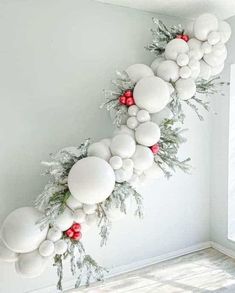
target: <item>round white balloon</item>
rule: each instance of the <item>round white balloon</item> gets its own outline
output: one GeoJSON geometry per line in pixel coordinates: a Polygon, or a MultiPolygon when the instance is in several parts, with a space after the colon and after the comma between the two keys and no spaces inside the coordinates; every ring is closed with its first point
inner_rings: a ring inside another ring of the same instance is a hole
{"type": "MultiPolygon", "coordinates": [[[[90,204],[95,204],[104,201],[112,192],[114,188],[115,182],[115,177],[114,172],[111,166],[104,160],[100,158],[94,157],[88,157],[78,161],[72,168],[69,173],[68,178],[68,186],[71,193],[76,199],[83,203],[90,204]]],[[[110,147],[112,148],[113,139],[110,147]]],[[[125,135],[129,138],[131,136],[125,135]]]]}
{"type": "Polygon", "coordinates": [[[149,121],[151,117],[150,116],[149,112],[145,110],[140,110],[137,114],[137,120],[141,123],[149,121]]]}
{"type": "Polygon", "coordinates": [[[196,85],[193,79],[191,78],[187,78],[189,79],[179,79],[176,83],[176,89],[178,97],[183,100],[186,100],[191,98],[195,95],[196,91],[196,85]]]}
{"type": "Polygon", "coordinates": [[[13,262],[17,261],[18,258],[18,254],[14,252],[7,248],[5,244],[3,243],[1,239],[0,240],[0,261],[9,262],[13,262]]]}
{"type": "Polygon", "coordinates": [[[91,156],[98,157],[107,161],[110,159],[111,155],[111,153],[109,147],[105,144],[101,142],[97,142],[92,144],[88,147],[88,156],[91,156]]]}
{"type": "Polygon", "coordinates": [[[194,25],[194,34],[197,39],[201,41],[206,41],[210,32],[215,31],[217,31],[218,27],[218,21],[215,15],[207,13],[201,15],[195,20],[194,25]]]}
{"type": "Polygon", "coordinates": [[[214,76],[222,72],[224,68],[224,63],[223,63],[219,65],[214,67],[211,67],[211,75],[214,76]]]}
{"type": "Polygon", "coordinates": [[[207,42],[203,42],[201,47],[202,51],[204,54],[208,54],[211,53],[212,49],[212,45],[211,45],[207,42]]]}
{"type": "Polygon", "coordinates": [[[167,43],[165,50],[165,58],[171,60],[176,61],[179,54],[183,53],[187,53],[189,50],[189,48],[188,43],[181,39],[174,39],[167,43]]]}
{"type": "Polygon", "coordinates": [[[116,135],[112,140],[110,148],[113,155],[119,156],[122,158],[128,158],[132,156],[135,151],[136,144],[135,143],[134,139],[130,136],[126,134],[119,134],[121,135],[116,135]]]}
{"type": "Polygon", "coordinates": [[[55,250],[54,244],[53,242],[49,240],[46,240],[42,242],[39,247],[39,254],[44,257],[49,257],[53,255],[55,250]]]}
{"type": "Polygon", "coordinates": [[[168,82],[170,81],[175,82],[179,77],[179,67],[175,61],[170,60],[166,60],[159,64],[157,71],[157,73],[156,75],[164,80],[168,82]]]}
{"type": "Polygon", "coordinates": [[[219,56],[215,54],[216,53],[212,51],[210,54],[205,54],[204,57],[204,61],[212,67],[215,67],[220,65],[223,64],[227,56],[227,49],[223,54],[219,55],[219,56]]]}
{"type": "Polygon", "coordinates": [[[61,230],[57,227],[53,227],[48,230],[47,239],[51,241],[55,242],[62,238],[62,234],[63,235],[61,230]]]}
{"type": "Polygon", "coordinates": [[[128,181],[131,177],[133,173],[133,169],[121,169],[123,168],[120,169],[115,171],[115,178],[116,182],[120,183],[126,181],[128,181]]]}
{"type": "Polygon", "coordinates": [[[177,58],[177,64],[180,66],[184,66],[188,65],[189,61],[189,57],[188,54],[182,53],[183,54],[179,54],[177,58]]]}
{"type": "Polygon", "coordinates": [[[54,244],[55,252],[55,254],[59,254],[60,255],[64,254],[67,250],[68,249],[68,245],[66,241],[62,239],[58,241],[54,244]]]}
{"type": "Polygon", "coordinates": [[[71,209],[75,209],[80,208],[82,207],[82,203],[81,203],[76,199],[72,196],[69,196],[69,197],[66,202],[67,206],[71,208],[71,209]]]}
{"type": "Polygon", "coordinates": [[[25,278],[33,278],[37,277],[41,275],[45,269],[48,263],[48,259],[43,257],[39,254],[38,250],[36,250],[31,252],[27,253],[20,254],[18,260],[15,264],[15,268],[18,274],[25,278]]]}
{"type": "Polygon", "coordinates": [[[158,67],[161,63],[162,62],[166,59],[165,58],[160,56],[158,57],[152,62],[151,67],[155,75],[157,72],[158,67]]]}
{"type": "Polygon", "coordinates": [[[42,218],[43,214],[34,208],[32,207],[23,207],[18,209],[17,209],[10,213],[4,221],[1,230],[1,236],[2,240],[7,247],[11,250],[15,252],[20,253],[30,252],[38,248],[40,244],[46,237],[48,229],[47,225],[42,231],[38,222],[42,218]]]}
{"type": "Polygon", "coordinates": [[[191,70],[188,66],[184,66],[180,68],[179,74],[181,78],[189,78],[191,75],[191,70]]]}
{"type": "Polygon", "coordinates": [[[111,166],[114,170],[116,170],[121,168],[123,163],[121,157],[117,156],[112,156],[114,157],[111,157],[109,162],[111,166]]]}
{"type": "Polygon", "coordinates": [[[135,129],[138,125],[139,124],[137,119],[135,118],[137,117],[129,117],[127,120],[127,126],[131,129],[135,129]]]}
{"type": "Polygon", "coordinates": [[[145,146],[149,146],[149,147],[153,145],[159,141],[161,133],[160,134],[160,130],[159,126],[155,123],[150,121],[141,124],[137,127],[135,135],[136,139],[136,141],[140,144],[145,146]]]}
{"type": "Polygon", "coordinates": [[[64,231],[68,229],[72,226],[74,220],[73,218],[73,214],[71,210],[67,208],[65,208],[65,209],[56,219],[54,223],[54,225],[62,231],[64,231]]]}
{"type": "Polygon", "coordinates": [[[193,38],[188,41],[189,51],[189,56],[195,58],[196,60],[200,60],[203,56],[203,53],[201,49],[202,42],[196,39],[197,38],[193,38]]]}
{"type": "Polygon", "coordinates": [[[131,116],[136,116],[139,110],[139,108],[135,105],[133,105],[129,107],[128,110],[128,114],[131,116]]]}
{"type": "Polygon", "coordinates": [[[168,87],[166,82],[161,79],[157,77],[148,77],[140,80],[136,85],[134,89],[134,95],[136,104],[139,108],[147,110],[150,113],[155,113],[161,111],[168,103],[170,99],[170,95],[168,87]]]}
{"type": "Polygon", "coordinates": [[[123,159],[123,164],[122,168],[125,170],[132,170],[133,168],[133,164],[134,166],[132,159],[125,159],[124,161],[123,159]]]}
{"type": "Polygon", "coordinates": [[[200,62],[200,72],[198,77],[206,80],[210,80],[209,79],[211,76],[211,66],[207,64],[207,63],[202,60],[200,62]]]}
{"type": "Polygon", "coordinates": [[[147,147],[139,145],[137,145],[135,153],[132,158],[134,164],[134,168],[142,171],[147,169],[150,168],[153,163],[154,159],[152,151],[147,147]]]}
{"type": "Polygon", "coordinates": [[[145,77],[153,76],[154,74],[153,70],[148,66],[144,64],[134,64],[130,66],[125,70],[133,83],[136,83],[141,79],[145,77]]]}
{"type": "Polygon", "coordinates": [[[111,141],[111,139],[109,138],[104,138],[106,139],[101,139],[103,140],[99,141],[108,147],[110,147],[111,141]]]}
{"type": "Polygon", "coordinates": [[[228,23],[224,21],[220,21],[219,24],[220,39],[222,43],[226,43],[229,39],[231,35],[231,28],[229,24],[228,23]]]}
{"type": "Polygon", "coordinates": [[[218,43],[219,42],[221,38],[221,34],[220,33],[216,31],[213,31],[209,33],[208,38],[208,42],[210,45],[214,45],[218,43]]]}

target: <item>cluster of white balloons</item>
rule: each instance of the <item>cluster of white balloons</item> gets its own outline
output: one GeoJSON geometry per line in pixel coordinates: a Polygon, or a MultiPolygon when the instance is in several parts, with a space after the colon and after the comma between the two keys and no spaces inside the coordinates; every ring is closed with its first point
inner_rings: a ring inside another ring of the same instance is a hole
{"type": "MultiPolygon", "coordinates": [[[[71,196],[67,199],[65,211],[57,217],[52,228],[47,226],[42,230],[37,223],[42,214],[34,208],[30,207],[19,208],[8,215],[1,228],[0,259],[9,262],[15,262],[16,272],[25,277],[36,277],[42,273],[52,256],[65,253],[68,247],[68,240],[63,239],[63,233],[75,223],[81,224],[81,231],[85,231],[98,220],[97,205],[103,202],[112,194],[116,183],[129,182],[134,188],[149,179],[155,179],[163,176],[163,172],[155,162],[152,147],[159,142],[161,134],[159,125],[163,118],[170,115],[167,105],[171,100],[171,96],[174,91],[181,99],[186,100],[191,98],[195,95],[196,89],[195,79],[199,78],[208,79],[222,71],[227,53],[225,45],[231,34],[230,26],[225,21],[218,21],[214,15],[205,14],[200,16],[194,21],[188,42],[179,38],[170,41],[166,46],[164,56],[157,58],[150,67],[143,64],[135,64],[128,67],[126,71],[134,85],[133,94],[135,104],[128,108],[128,116],[124,124],[114,131],[113,137],[104,139],[90,145],[88,149],[88,156],[75,163],[68,175],[68,186],[71,196]]],[[[113,203],[111,207],[106,213],[110,220],[116,220],[123,214],[113,203]]]]}

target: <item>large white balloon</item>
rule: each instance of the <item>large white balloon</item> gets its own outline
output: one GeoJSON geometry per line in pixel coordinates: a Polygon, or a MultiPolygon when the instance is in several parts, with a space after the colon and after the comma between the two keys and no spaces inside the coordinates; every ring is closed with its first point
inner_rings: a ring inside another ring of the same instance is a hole
{"type": "Polygon", "coordinates": [[[153,70],[148,66],[144,64],[134,64],[130,66],[125,70],[133,83],[136,83],[141,79],[145,77],[153,76],[154,74],[153,70]]]}
{"type": "Polygon", "coordinates": [[[30,252],[38,248],[41,242],[45,239],[47,234],[48,226],[41,230],[40,225],[36,222],[44,215],[33,207],[23,207],[18,209],[17,209],[10,213],[7,217],[3,223],[1,231],[1,236],[2,240],[7,247],[11,250],[15,252],[20,253],[30,252]]]}
{"type": "Polygon", "coordinates": [[[98,157],[107,161],[110,159],[111,155],[111,153],[109,147],[105,144],[101,142],[97,142],[92,144],[88,147],[88,156],[91,156],[98,157]]]}
{"type": "Polygon", "coordinates": [[[192,98],[195,95],[196,91],[196,85],[193,79],[191,78],[187,78],[189,79],[179,79],[176,83],[176,88],[177,94],[180,99],[185,100],[192,98]]]}
{"type": "Polygon", "coordinates": [[[166,45],[165,52],[165,58],[171,60],[176,61],[179,54],[183,53],[187,53],[189,50],[189,48],[188,43],[181,39],[173,39],[166,45]]]}
{"type": "Polygon", "coordinates": [[[206,63],[213,67],[218,66],[224,63],[225,60],[227,56],[227,49],[224,53],[218,56],[212,51],[211,53],[207,54],[204,55],[204,59],[206,63]]]}
{"type": "Polygon", "coordinates": [[[218,43],[220,41],[221,37],[220,33],[215,31],[211,31],[213,32],[209,33],[208,38],[208,42],[210,45],[214,45],[218,43]]]}
{"type": "Polygon", "coordinates": [[[135,101],[136,104],[139,108],[147,110],[150,113],[155,113],[160,111],[168,104],[170,97],[170,95],[168,87],[166,82],[161,79],[157,77],[148,77],[140,80],[136,85],[134,89],[134,93],[135,101]]]}
{"type": "Polygon", "coordinates": [[[192,57],[196,59],[196,60],[200,60],[203,56],[203,53],[201,49],[202,42],[196,39],[197,38],[193,38],[188,41],[189,51],[190,49],[189,53],[190,57],[192,57]]]}
{"type": "Polygon", "coordinates": [[[198,77],[206,80],[210,80],[209,79],[211,76],[211,66],[207,64],[207,63],[202,60],[200,62],[200,72],[198,76],[198,77]]]}
{"type": "Polygon", "coordinates": [[[88,157],[78,161],[72,168],[69,173],[68,178],[68,186],[70,191],[72,195],[82,203],[91,204],[95,204],[104,201],[112,192],[114,188],[115,182],[115,177],[114,172],[112,168],[105,160],[95,157],[88,157]]]}
{"type": "Polygon", "coordinates": [[[119,134],[121,135],[116,135],[112,140],[110,147],[111,151],[113,155],[119,156],[122,158],[128,158],[132,156],[134,154],[136,145],[134,139],[130,136],[126,134],[119,134]]]}
{"type": "Polygon", "coordinates": [[[20,253],[18,261],[15,264],[15,268],[18,274],[25,278],[33,278],[37,277],[42,274],[46,267],[48,263],[48,259],[43,257],[39,254],[38,250],[35,250],[35,251],[27,253],[21,254],[20,253]]]}
{"type": "Polygon", "coordinates": [[[158,57],[152,62],[151,67],[154,73],[157,74],[157,71],[158,67],[161,63],[162,62],[166,59],[165,58],[160,56],[158,57]]]}
{"type": "Polygon", "coordinates": [[[156,75],[164,80],[168,82],[171,81],[175,82],[179,77],[179,67],[175,61],[169,60],[165,60],[158,66],[157,73],[156,75]]]}
{"type": "Polygon", "coordinates": [[[135,153],[132,158],[134,164],[134,168],[142,171],[147,169],[150,168],[153,163],[154,159],[152,151],[147,147],[139,145],[137,145],[135,153]]]}
{"type": "Polygon", "coordinates": [[[4,243],[3,243],[1,239],[0,240],[0,261],[9,262],[13,262],[17,261],[18,257],[18,254],[12,251],[6,247],[4,243]]]}
{"type": "Polygon", "coordinates": [[[231,29],[230,25],[226,22],[224,21],[220,21],[219,24],[219,29],[221,42],[226,43],[229,39],[231,35],[231,29]]]}
{"type": "Polygon", "coordinates": [[[194,25],[194,34],[197,39],[202,41],[206,41],[208,37],[208,34],[213,31],[217,31],[218,27],[218,21],[215,15],[207,13],[201,15],[195,20],[194,25]]]}
{"type": "Polygon", "coordinates": [[[67,208],[65,208],[65,209],[56,219],[54,225],[62,231],[64,231],[68,229],[72,226],[74,219],[73,214],[71,210],[67,208]]]}
{"type": "Polygon", "coordinates": [[[151,146],[158,142],[160,138],[160,129],[158,125],[155,123],[150,121],[141,124],[136,128],[136,132],[135,134],[136,140],[139,144],[147,146],[151,146]]]}

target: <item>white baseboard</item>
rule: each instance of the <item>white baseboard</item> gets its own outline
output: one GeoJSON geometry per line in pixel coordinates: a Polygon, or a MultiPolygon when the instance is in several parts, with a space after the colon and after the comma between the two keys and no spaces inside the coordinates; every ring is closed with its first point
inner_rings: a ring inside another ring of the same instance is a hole
{"type": "MultiPolygon", "coordinates": [[[[158,256],[146,259],[129,264],[110,269],[110,271],[107,275],[106,278],[117,276],[121,274],[129,272],[146,267],[147,266],[155,264],[181,256],[198,251],[211,247],[211,243],[212,242],[208,241],[178,250],[171,252],[158,256]]],[[[49,287],[43,288],[36,290],[31,291],[31,293],[54,293],[55,291],[55,285],[49,287]]],[[[74,285],[74,280],[72,279],[63,284],[65,290],[69,290],[68,292],[77,292],[74,290],[71,291],[68,289],[72,289],[74,285]]]]}
{"type": "Polygon", "coordinates": [[[215,242],[211,241],[211,247],[228,256],[232,258],[235,258],[235,251],[227,248],[215,242]]]}

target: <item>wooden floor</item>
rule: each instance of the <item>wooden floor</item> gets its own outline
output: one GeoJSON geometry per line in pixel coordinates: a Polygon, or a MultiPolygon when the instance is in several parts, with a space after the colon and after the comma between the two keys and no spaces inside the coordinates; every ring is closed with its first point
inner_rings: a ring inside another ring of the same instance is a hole
{"type": "Polygon", "coordinates": [[[70,292],[107,293],[158,293],[199,292],[218,292],[235,293],[235,260],[228,257],[211,248],[181,257],[154,265],[120,276],[108,279],[103,283],[98,284],[85,289],[76,290],[68,291],[70,292]]]}

